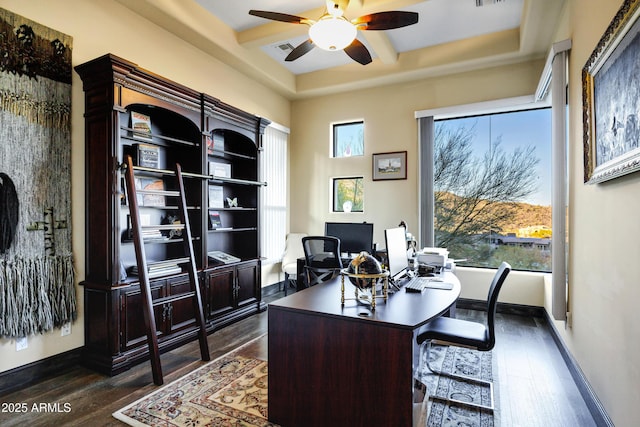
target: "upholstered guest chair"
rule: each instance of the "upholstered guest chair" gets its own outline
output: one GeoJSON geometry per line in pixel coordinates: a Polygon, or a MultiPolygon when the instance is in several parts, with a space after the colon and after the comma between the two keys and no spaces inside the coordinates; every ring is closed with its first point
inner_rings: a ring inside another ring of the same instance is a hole
{"type": "Polygon", "coordinates": [[[340,256],[340,241],[338,238],[329,236],[307,236],[302,239],[302,244],[305,256],[305,266],[306,284],[308,287],[325,282],[337,276],[342,268],[342,262],[340,256]]]}
{"type": "MultiPolygon", "coordinates": [[[[486,319],[484,323],[470,321],[447,317],[439,317],[433,320],[423,327],[417,337],[417,344],[421,346],[426,342],[426,365],[428,369],[436,374],[465,380],[485,385],[490,388],[490,405],[488,406],[430,395],[428,398],[448,401],[493,411],[494,403],[492,382],[460,375],[440,372],[430,367],[430,350],[432,344],[449,345],[473,349],[480,351],[491,351],[495,345],[495,318],[498,296],[504,282],[511,270],[511,266],[506,262],[502,262],[493,279],[488,293],[486,319]]],[[[422,350],[420,360],[423,361],[422,350]]]]}
{"type": "Polygon", "coordinates": [[[285,296],[287,295],[287,290],[292,285],[291,276],[297,278],[297,260],[304,257],[304,252],[302,244],[302,238],[308,235],[304,233],[289,233],[286,237],[284,254],[282,260],[282,265],[281,269],[284,274],[284,280],[283,284],[285,296]]]}

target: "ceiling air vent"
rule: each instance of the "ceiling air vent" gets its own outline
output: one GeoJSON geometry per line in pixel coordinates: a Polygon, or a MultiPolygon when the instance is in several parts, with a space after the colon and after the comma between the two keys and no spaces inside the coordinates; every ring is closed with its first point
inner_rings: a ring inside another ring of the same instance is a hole
{"type": "Polygon", "coordinates": [[[476,4],[476,7],[480,7],[491,4],[502,3],[506,2],[506,0],[475,0],[476,4]]]}
{"type": "Polygon", "coordinates": [[[283,51],[288,52],[286,51],[291,51],[295,48],[289,43],[284,43],[277,46],[277,47],[283,51]]]}

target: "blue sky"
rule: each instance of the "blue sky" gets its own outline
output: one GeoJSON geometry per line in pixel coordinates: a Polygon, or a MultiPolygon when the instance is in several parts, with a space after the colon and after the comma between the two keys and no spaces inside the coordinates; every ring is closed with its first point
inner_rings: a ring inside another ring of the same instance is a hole
{"type": "Polygon", "coordinates": [[[469,128],[475,124],[475,138],[473,142],[474,151],[484,153],[489,146],[489,141],[494,142],[501,136],[501,148],[510,154],[517,147],[526,147],[532,145],[536,147],[535,152],[540,161],[537,167],[538,185],[538,191],[527,198],[524,202],[547,206],[551,206],[551,109],[532,110],[448,120],[448,124],[460,123],[469,128]]]}

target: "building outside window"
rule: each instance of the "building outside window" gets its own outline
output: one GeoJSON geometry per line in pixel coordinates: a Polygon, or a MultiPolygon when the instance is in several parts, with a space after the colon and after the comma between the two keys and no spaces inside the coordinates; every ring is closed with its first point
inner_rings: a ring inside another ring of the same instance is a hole
{"type": "Polygon", "coordinates": [[[448,247],[451,258],[467,260],[457,265],[481,267],[497,267],[503,261],[509,262],[515,270],[551,271],[551,108],[539,109],[439,120],[434,122],[434,230],[435,246],[448,247]]]}

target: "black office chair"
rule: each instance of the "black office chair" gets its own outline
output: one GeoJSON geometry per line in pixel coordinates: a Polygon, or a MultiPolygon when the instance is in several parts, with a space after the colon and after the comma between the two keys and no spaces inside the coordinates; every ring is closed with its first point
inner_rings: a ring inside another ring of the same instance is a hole
{"type": "Polygon", "coordinates": [[[307,280],[306,285],[308,287],[327,281],[337,276],[342,268],[342,262],[340,256],[340,241],[338,238],[329,236],[307,236],[302,239],[302,243],[305,256],[305,275],[307,280]]]}
{"type": "MultiPolygon", "coordinates": [[[[506,262],[502,262],[492,281],[488,294],[487,305],[486,324],[447,317],[437,317],[422,328],[417,338],[417,343],[421,346],[426,340],[426,365],[428,369],[436,374],[487,385],[490,390],[490,405],[488,406],[430,395],[429,398],[448,401],[493,411],[494,407],[493,388],[492,382],[460,375],[440,372],[432,368],[429,362],[431,343],[449,345],[474,349],[480,351],[491,351],[495,345],[495,318],[498,295],[505,280],[511,270],[511,266],[506,262]]],[[[422,351],[420,360],[422,360],[422,351]]]]}

